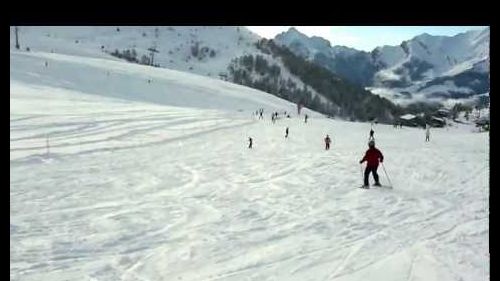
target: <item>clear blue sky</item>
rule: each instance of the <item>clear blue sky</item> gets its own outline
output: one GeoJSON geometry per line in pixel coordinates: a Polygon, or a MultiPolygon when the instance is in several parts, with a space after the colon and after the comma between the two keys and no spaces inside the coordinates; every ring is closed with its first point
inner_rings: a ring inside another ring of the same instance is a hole
{"type": "MultiPolygon", "coordinates": [[[[329,40],[332,45],[342,45],[354,48],[359,50],[370,51],[378,46],[389,45],[399,45],[402,41],[410,39],[423,33],[427,33],[433,35],[441,35],[452,36],[465,31],[476,29],[483,29],[487,26],[295,26],[296,29],[309,36],[319,36],[329,40]]],[[[247,26],[249,29],[263,37],[268,38],[272,38],[276,35],[289,29],[292,26],[247,26]]]]}

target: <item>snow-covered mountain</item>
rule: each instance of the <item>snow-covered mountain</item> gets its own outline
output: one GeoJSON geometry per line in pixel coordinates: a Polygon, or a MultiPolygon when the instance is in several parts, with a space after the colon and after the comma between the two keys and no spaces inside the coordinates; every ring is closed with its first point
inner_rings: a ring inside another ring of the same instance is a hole
{"type": "MultiPolygon", "coordinates": [[[[201,26],[137,27],[110,26],[106,27],[19,27],[19,42],[23,51],[27,48],[32,52],[49,52],[72,55],[80,55],[118,60],[112,53],[123,54],[128,51],[140,64],[144,58],[148,65],[153,54],[153,64],[165,68],[183,71],[233,82],[234,78],[229,71],[230,67],[235,67],[235,61],[244,56],[261,56],[270,64],[280,68],[279,78],[277,82],[282,84],[291,83],[297,88],[304,88],[308,86],[299,78],[290,73],[279,58],[262,52],[255,45],[262,38],[244,27],[230,26],[201,26]],[[151,49],[158,51],[152,54],[151,49]]],[[[313,89],[309,89],[311,99],[317,97],[321,103],[327,106],[333,106],[332,102],[313,89]]],[[[14,27],[11,27],[11,46],[15,45],[14,27]]],[[[254,73],[250,73],[251,79],[256,80],[263,78],[254,73]]]]}
{"type": "Polygon", "coordinates": [[[279,34],[275,37],[275,41],[279,44],[287,47],[296,54],[327,68],[331,70],[335,73],[355,83],[364,86],[372,85],[372,77],[375,71],[375,68],[371,60],[371,54],[344,46],[331,46],[330,42],[322,38],[315,36],[309,37],[294,28],[291,28],[286,32],[279,34]]]}
{"type": "Polygon", "coordinates": [[[320,53],[333,55],[333,51],[329,41],[324,39],[320,37],[315,36],[309,37],[292,27],[285,34],[277,35],[277,41],[289,47],[297,54],[312,60],[316,54],[320,53]]]}
{"type": "MultiPolygon", "coordinates": [[[[258,52],[254,44],[260,37],[243,27],[229,26],[187,26],[163,27],[145,26],[141,27],[121,26],[79,27],[19,27],[19,43],[24,51],[28,46],[32,51],[54,52],[59,54],[82,55],[94,57],[109,58],[111,53],[115,51],[134,50],[139,61],[143,55],[149,57],[151,53],[148,49],[154,48],[158,51],[154,55],[154,63],[162,67],[218,78],[220,73],[227,72],[227,67],[232,59],[243,55],[258,52]]],[[[11,47],[15,44],[14,30],[11,26],[11,47]]]]}
{"type": "MultiPolygon", "coordinates": [[[[218,26],[145,27],[110,26],[106,27],[19,27],[18,34],[21,51],[53,53],[119,60],[183,71],[232,82],[262,90],[296,103],[300,102],[325,114],[334,115],[340,114],[347,118],[363,119],[369,116],[360,116],[359,110],[353,111],[354,103],[361,104],[361,99],[338,98],[341,92],[345,94],[343,78],[333,77],[340,82],[333,86],[334,94],[318,90],[297,73],[290,70],[291,66],[284,63],[283,58],[278,54],[266,51],[258,47],[261,38],[244,27],[218,26]],[[242,68],[242,61],[251,62],[242,68]]],[[[323,51],[330,48],[330,42],[315,36],[311,41],[311,46],[323,51]]],[[[374,96],[360,87],[355,86],[352,91],[362,95],[374,96]]],[[[15,28],[11,26],[11,49],[15,44],[15,28]]],[[[393,119],[395,114],[384,114],[383,119],[393,119]]],[[[306,64],[301,57],[296,63],[306,64]]],[[[383,105],[380,113],[387,109],[383,105]]],[[[339,49],[338,52],[347,52],[339,49]]]]}
{"type": "Polygon", "coordinates": [[[286,46],[296,53],[336,73],[352,82],[363,86],[393,100],[401,102],[433,100],[435,97],[439,100],[469,97],[487,92],[489,87],[489,28],[482,30],[473,30],[453,36],[435,36],[424,34],[417,36],[410,40],[402,42],[400,46],[384,46],[375,48],[371,53],[340,46],[331,47],[328,41],[306,36],[292,28],[286,32],[277,35],[275,39],[279,44],[286,46]],[[440,86],[433,88],[429,86],[440,86]]]}

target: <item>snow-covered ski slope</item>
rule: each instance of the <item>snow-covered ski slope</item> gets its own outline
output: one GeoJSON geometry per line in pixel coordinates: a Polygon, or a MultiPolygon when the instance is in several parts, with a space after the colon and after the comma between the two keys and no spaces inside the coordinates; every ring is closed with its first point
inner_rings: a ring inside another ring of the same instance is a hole
{"type": "MultiPolygon", "coordinates": [[[[359,162],[365,151],[370,124],[327,119],[309,111],[308,123],[296,115],[295,105],[262,92],[202,76],[97,58],[46,53],[10,51],[10,68],[10,269],[11,280],[379,280],[389,281],[410,280],[489,280],[488,217],[489,142],[487,134],[474,132],[470,126],[431,130],[430,142],[424,142],[426,130],[378,125],[374,127],[377,145],[385,155],[384,164],[395,189],[357,189],[362,182],[359,162]],[[292,118],[271,123],[270,110],[293,112],[292,118]],[[264,120],[258,120],[251,113],[261,107],[265,108],[264,120]],[[332,139],[331,150],[325,152],[323,140],[327,133],[332,139]],[[254,141],[253,149],[247,149],[249,135],[254,141]],[[284,138],[287,125],[290,129],[288,140],[284,138]]],[[[389,184],[381,166],[379,172],[382,184],[389,184]]]]}

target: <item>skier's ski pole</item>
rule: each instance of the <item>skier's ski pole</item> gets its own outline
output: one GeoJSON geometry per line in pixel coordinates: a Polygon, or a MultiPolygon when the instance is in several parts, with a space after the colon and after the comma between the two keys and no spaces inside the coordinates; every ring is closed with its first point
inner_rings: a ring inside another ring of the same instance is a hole
{"type": "Polygon", "coordinates": [[[362,180],[364,180],[363,176],[362,165],[361,163],[360,166],[360,171],[362,180]]]}
{"type": "Polygon", "coordinates": [[[384,165],[383,162],[381,163],[387,178],[391,186],[392,187],[393,187],[392,182],[391,182],[389,177],[387,173],[384,165]]]}

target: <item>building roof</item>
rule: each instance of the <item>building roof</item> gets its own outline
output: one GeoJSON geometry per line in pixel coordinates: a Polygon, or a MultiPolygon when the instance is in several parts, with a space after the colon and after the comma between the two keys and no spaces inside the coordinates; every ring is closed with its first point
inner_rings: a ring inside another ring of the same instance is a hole
{"type": "Polygon", "coordinates": [[[416,116],[412,114],[406,114],[404,115],[399,117],[402,119],[407,120],[411,120],[415,118],[416,116]]]}

